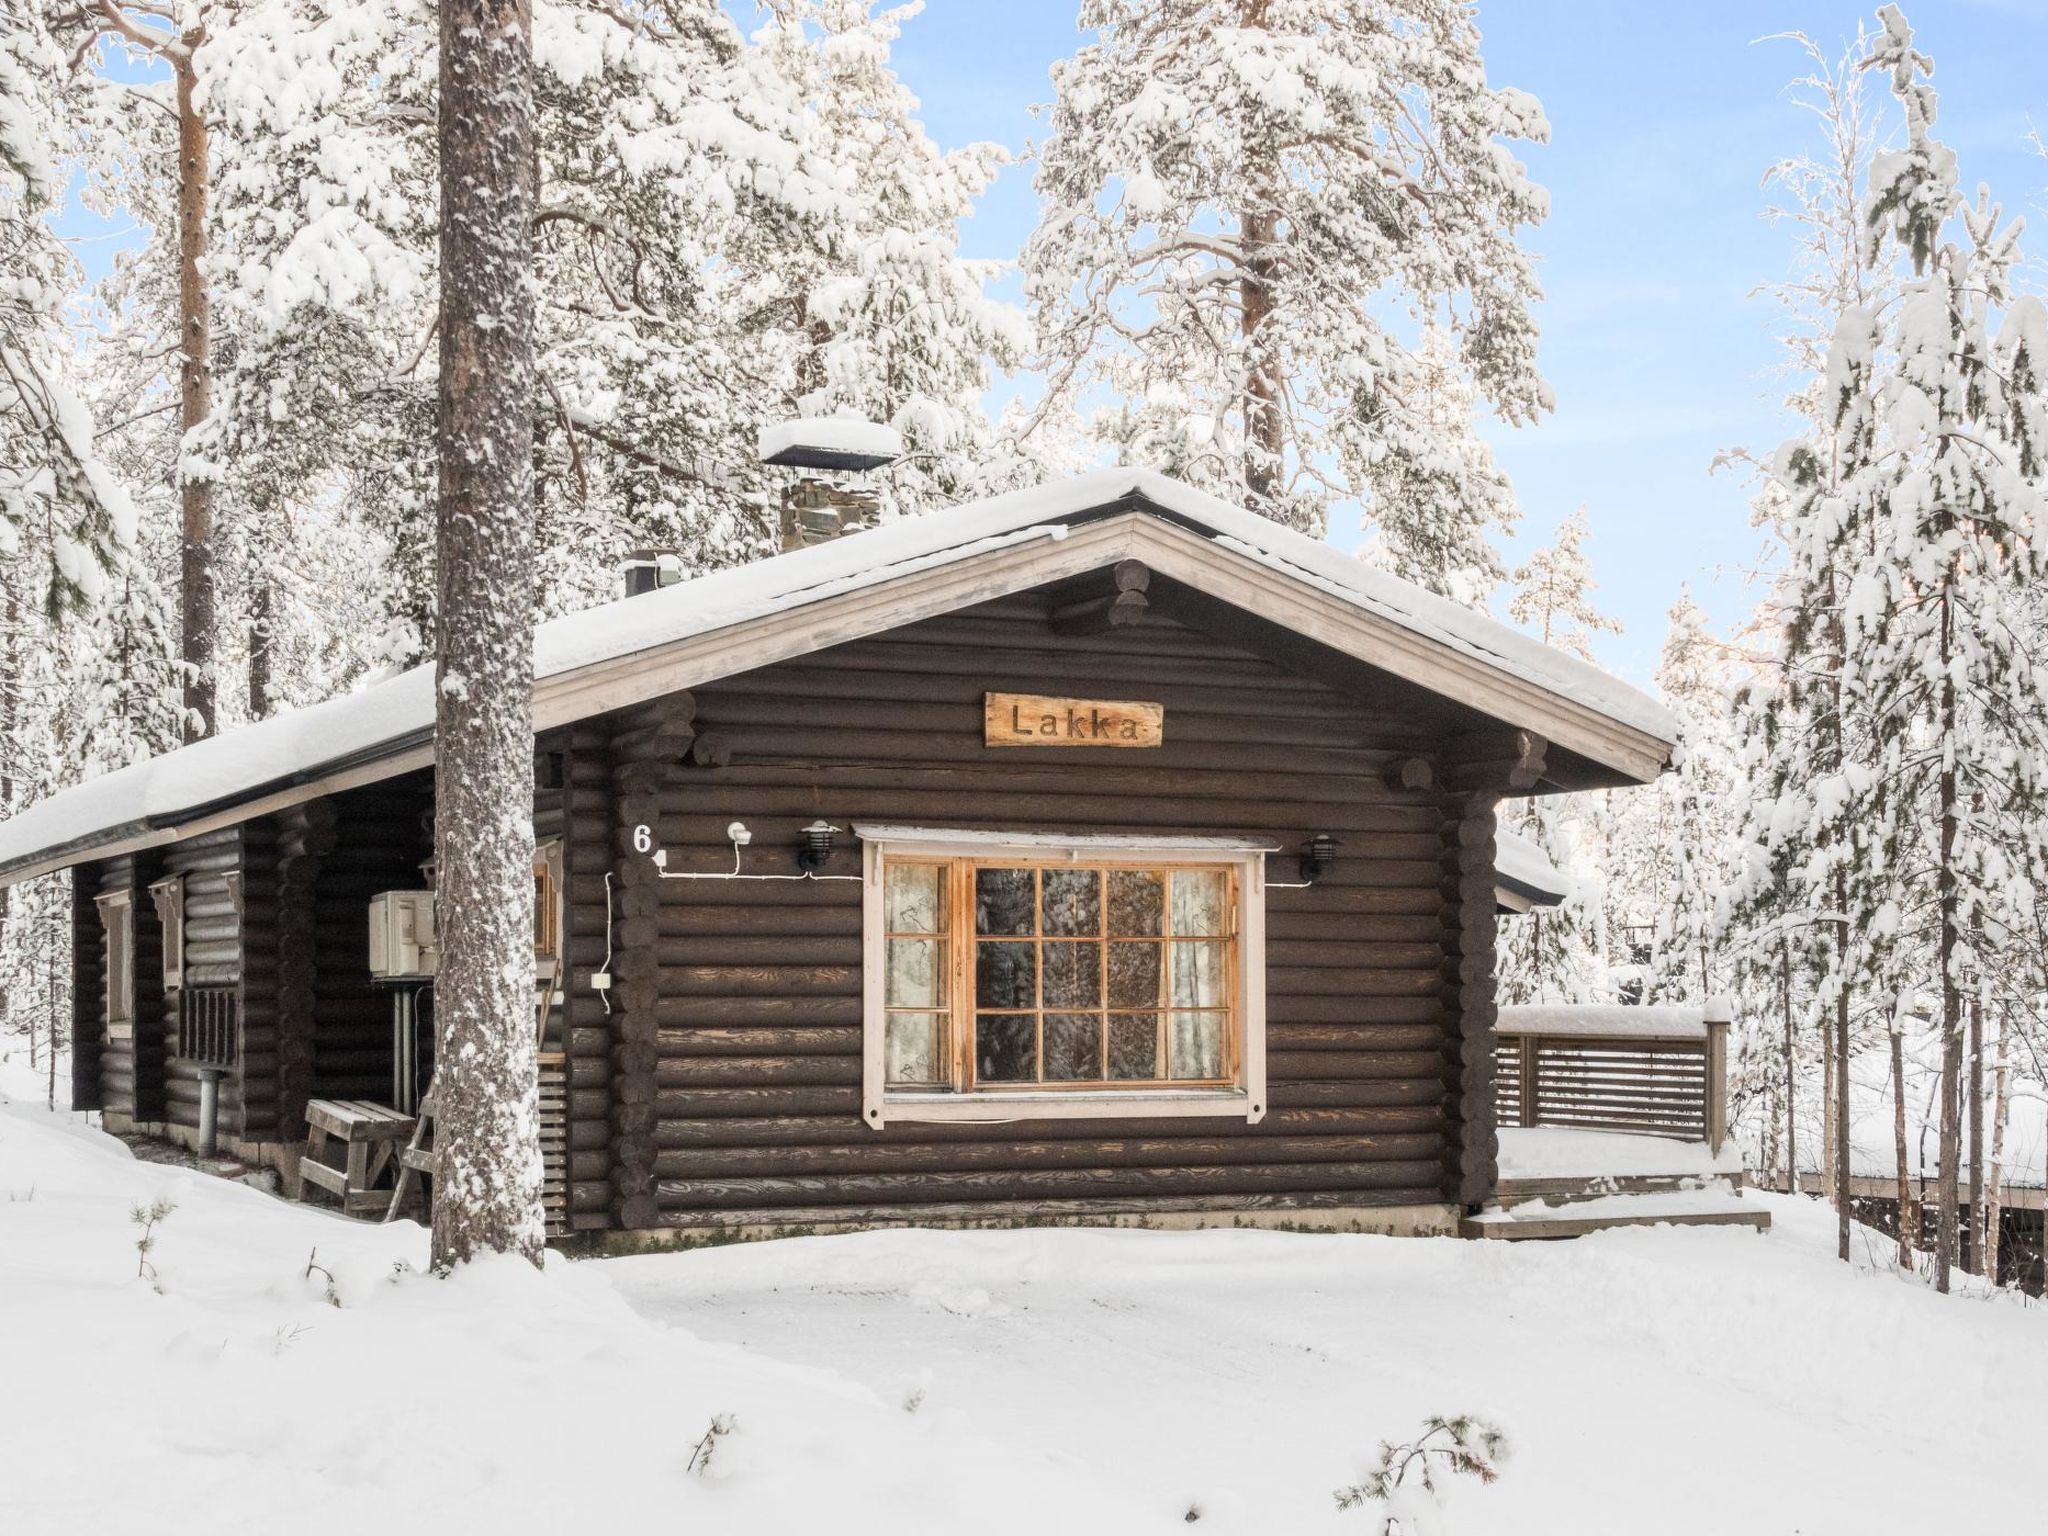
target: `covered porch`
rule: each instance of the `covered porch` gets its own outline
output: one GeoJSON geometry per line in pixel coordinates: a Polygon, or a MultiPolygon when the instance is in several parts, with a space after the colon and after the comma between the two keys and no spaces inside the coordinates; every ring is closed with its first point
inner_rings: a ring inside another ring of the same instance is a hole
{"type": "Polygon", "coordinates": [[[1648,1225],[1738,1225],[1768,1230],[1769,1212],[1742,1197],[1749,1177],[1727,1131],[1727,1006],[1711,1004],[1698,1008],[1663,1006],[1537,1005],[1503,1007],[1497,1024],[1496,1085],[1501,1145],[1495,1198],[1460,1224],[1463,1236],[1496,1240],[1563,1238],[1614,1227],[1648,1225]]]}

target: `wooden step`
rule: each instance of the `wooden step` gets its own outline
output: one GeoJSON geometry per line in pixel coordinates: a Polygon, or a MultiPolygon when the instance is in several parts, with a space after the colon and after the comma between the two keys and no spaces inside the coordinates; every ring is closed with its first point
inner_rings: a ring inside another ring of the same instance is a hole
{"type": "Polygon", "coordinates": [[[1467,1217],[1460,1221],[1460,1235],[1466,1238],[1501,1241],[1566,1239],[1617,1228],[1644,1226],[1742,1226],[1761,1232],[1770,1230],[1770,1213],[1762,1208],[1659,1212],[1650,1207],[1639,1213],[1618,1212],[1572,1216],[1566,1206],[1553,1215],[1467,1217]]]}
{"type": "Polygon", "coordinates": [[[1496,1201],[1504,1207],[1535,1198],[1557,1203],[1588,1200],[1619,1194],[1664,1194],[1726,1186],[1732,1193],[1747,1186],[1747,1175],[1738,1169],[1716,1174],[1592,1175],[1524,1177],[1502,1177],[1496,1184],[1496,1201]]]}

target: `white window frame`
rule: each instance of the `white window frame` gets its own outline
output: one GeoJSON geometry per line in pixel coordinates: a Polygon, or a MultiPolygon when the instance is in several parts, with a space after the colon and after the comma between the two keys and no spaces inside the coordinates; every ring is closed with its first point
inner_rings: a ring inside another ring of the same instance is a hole
{"type": "Polygon", "coordinates": [[[132,1040],[135,1021],[135,939],[133,891],[120,891],[96,897],[104,934],[103,1000],[108,1041],[132,1040]]]}
{"type": "Polygon", "coordinates": [[[1185,1117],[1238,1118],[1257,1124],[1266,1113],[1265,859],[1275,844],[1238,838],[1100,836],[854,825],[863,845],[863,1121],[874,1130],[892,1123],[958,1122],[995,1124],[1050,1119],[1185,1117]],[[888,858],[1000,860],[1006,856],[1065,857],[1076,863],[1123,859],[1215,864],[1236,869],[1238,955],[1235,1004],[1239,1041],[1237,1081],[1224,1088],[1010,1088],[972,1091],[887,1086],[885,1056],[886,982],[883,871],[888,858]]]}

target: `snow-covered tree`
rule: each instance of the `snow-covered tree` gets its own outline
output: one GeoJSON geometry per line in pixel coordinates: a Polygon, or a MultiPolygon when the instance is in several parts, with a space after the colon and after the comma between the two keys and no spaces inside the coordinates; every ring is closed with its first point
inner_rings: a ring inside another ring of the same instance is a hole
{"type": "Polygon", "coordinates": [[[918,513],[1009,486],[1019,469],[998,462],[997,435],[984,404],[993,365],[1015,366],[1027,352],[1024,318],[986,294],[997,264],[965,260],[959,253],[959,225],[1011,156],[1001,146],[986,142],[940,151],[917,118],[918,103],[890,66],[890,53],[903,25],[922,9],[921,0],[877,11],[874,0],[767,0],[773,21],[756,38],[765,66],[792,85],[803,107],[806,145],[837,171],[844,195],[839,217],[824,238],[807,240],[775,261],[769,275],[780,281],[789,374],[787,412],[811,415],[843,414],[891,423],[903,434],[907,455],[885,475],[887,506],[896,513],[918,513]]]}
{"type": "Polygon", "coordinates": [[[1898,7],[1885,6],[1870,66],[1887,74],[1906,116],[1905,146],[1876,156],[1870,174],[1870,236],[1911,268],[1896,305],[1882,315],[1851,313],[1838,336],[1846,417],[1872,422],[1844,485],[1844,501],[1867,508],[1876,534],[1847,592],[1844,647],[1851,690],[1875,729],[1871,820],[1902,931],[1918,931],[1933,953],[1941,1032],[1941,1208],[1936,1237],[1936,1285],[1944,1289],[1956,1254],[1965,1014],[1996,978],[1989,944],[2030,927],[2035,892],[2048,868],[2048,694],[2033,590],[2044,573],[2034,534],[2044,511],[2041,490],[2048,417],[2041,370],[2048,365],[2048,306],[2012,288],[2019,224],[2005,224],[1986,190],[1966,203],[1953,150],[1932,136],[1937,107],[1927,60],[1898,7]]]}
{"type": "MultiPolygon", "coordinates": [[[[76,264],[46,222],[63,188],[64,175],[55,152],[69,116],[63,55],[32,0],[0,0],[0,561],[33,567],[34,604],[52,621],[61,620],[91,602],[119,551],[134,538],[135,511],[124,487],[96,447],[93,419],[76,385],[61,309],[77,282],[76,264]]],[[[25,584],[17,576],[8,589],[18,597],[25,584]]]]}
{"type": "Polygon", "coordinates": [[[1508,605],[1510,618],[1545,642],[1591,662],[1591,636],[1597,633],[1621,633],[1620,623],[1594,608],[1591,595],[1596,586],[1583,547],[1588,534],[1587,511],[1581,506],[1560,522],[1551,545],[1535,553],[1511,575],[1516,590],[1508,605]]]}
{"type": "Polygon", "coordinates": [[[1368,560],[1398,577],[1483,611],[1506,570],[1489,537],[1491,530],[1510,531],[1520,517],[1513,489],[1474,427],[1478,395],[1459,364],[1450,337],[1442,325],[1428,324],[1400,392],[1410,409],[1384,417],[1390,449],[1369,469],[1368,560]]]}
{"type": "Polygon", "coordinates": [[[1455,338],[1456,369],[1505,421],[1528,422],[1551,403],[1535,364],[1537,281],[1518,234],[1544,217],[1546,200],[1508,145],[1547,138],[1548,124],[1532,96],[1488,84],[1471,7],[1457,0],[1084,0],[1078,24],[1095,39],[1054,68],[1055,99],[1036,183],[1046,206],[1023,260],[1049,380],[1041,415],[1110,402],[1102,433],[1118,450],[1295,527],[1321,530],[1330,500],[1430,482],[1401,514],[1464,493],[1442,530],[1396,532],[1403,553],[1465,547],[1468,529],[1498,517],[1491,478],[1467,476],[1430,425],[1430,371],[1420,360],[1424,320],[1455,338]]]}
{"type": "Polygon", "coordinates": [[[533,831],[527,812],[532,782],[530,591],[533,559],[533,68],[530,0],[441,0],[439,63],[442,254],[438,440],[435,847],[440,964],[436,987],[436,1171],[433,1183],[433,1260],[439,1270],[494,1253],[518,1253],[539,1265],[543,1241],[537,1071],[532,1015],[533,831]]]}

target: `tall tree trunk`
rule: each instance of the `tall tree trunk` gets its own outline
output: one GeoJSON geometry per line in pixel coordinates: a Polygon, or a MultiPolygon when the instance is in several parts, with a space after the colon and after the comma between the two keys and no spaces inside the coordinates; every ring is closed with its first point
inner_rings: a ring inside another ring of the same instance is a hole
{"type": "Polygon", "coordinates": [[[532,959],[533,754],[530,601],[534,564],[532,521],[532,22],[530,0],[442,0],[440,18],[441,289],[436,664],[437,748],[435,844],[442,963],[437,984],[436,1130],[439,1170],[434,1183],[433,1258],[444,1269],[489,1252],[519,1253],[538,1264],[543,1240],[532,959]]]}
{"type": "Polygon", "coordinates": [[[1835,1089],[1837,1070],[1832,1027],[1824,1027],[1820,1032],[1821,1059],[1823,1068],[1821,1141],[1818,1150],[1817,1165],[1823,1200],[1832,1207],[1839,1205],[1834,1152],[1838,1135],[1835,1089]]]}
{"type": "Polygon", "coordinates": [[[1800,1193],[1800,1174],[1797,1157],[1796,1107],[1796,1044],[1791,992],[1791,971],[1789,936],[1781,941],[1780,985],[1782,1014],[1785,1102],[1784,1106],[1785,1144],[1788,1190],[1794,1194],[1800,1193]]]}
{"type": "MultiPolygon", "coordinates": [[[[203,40],[203,29],[193,29],[181,38],[182,49],[170,56],[174,72],[179,133],[178,234],[179,249],[180,427],[189,435],[211,415],[211,323],[209,298],[201,268],[205,256],[209,168],[209,133],[195,97],[197,82],[192,55],[203,40]]],[[[189,742],[213,735],[217,725],[216,684],[217,621],[215,593],[213,483],[188,469],[186,445],[182,445],[178,473],[181,509],[181,655],[184,666],[184,735],[189,742]]]]}
{"type": "MultiPolygon", "coordinates": [[[[1972,992],[1968,1009],[1967,1077],[1968,1207],[1967,1245],[1964,1266],[1969,1273],[1983,1275],[1983,1171],[1984,1137],[1983,1118],[1984,1075],[1982,988],[1972,992]]],[[[1981,929],[1976,937],[1981,941],[1981,929]]]]}
{"type": "MultiPolygon", "coordinates": [[[[4,586],[4,614],[0,614],[0,626],[4,626],[4,634],[0,634],[0,647],[4,647],[4,659],[0,659],[0,823],[10,818],[15,812],[14,756],[17,746],[20,687],[20,606],[11,568],[0,579],[0,586],[4,586]]],[[[0,960],[6,955],[6,935],[12,912],[12,887],[0,888],[0,960]]],[[[0,1033],[11,1024],[13,998],[0,980],[0,1033]]],[[[33,1046],[33,1016],[31,1011],[29,1029],[33,1046]]]]}
{"type": "MultiPolygon", "coordinates": [[[[1839,970],[1834,1025],[1837,1067],[1835,1087],[1835,1118],[1837,1133],[1834,1151],[1837,1198],[1838,1258],[1845,1263],[1850,1260],[1853,1199],[1853,1146],[1851,1123],[1849,953],[1850,937],[1846,921],[1837,925],[1839,970]]],[[[1838,912],[1847,913],[1846,875],[1836,871],[1835,898],[1838,912]]]]}
{"type": "Polygon", "coordinates": [[[258,721],[268,718],[274,707],[273,687],[275,634],[275,574],[267,552],[259,550],[251,579],[246,695],[249,719],[258,721]]]}
{"type": "Polygon", "coordinates": [[[1912,1270],[1920,1240],[1920,1214],[1908,1160],[1906,1093],[1904,1078],[1903,1007],[1895,1003],[1891,1013],[1889,1038],[1890,1068],[1893,1086],[1893,1136],[1896,1162],[1899,1259],[1902,1268],[1912,1270]]]}
{"type": "Polygon", "coordinates": [[[1285,431],[1280,401],[1282,387],[1278,362],[1278,322],[1273,309],[1272,289],[1275,272],[1276,217],[1269,212],[1251,209],[1239,219],[1243,251],[1239,278],[1241,330],[1245,346],[1246,370],[1244,385],[1244,476],[1249,508],[1269,517],[1276,515],[1276,504],[1284,488],[1285,431]]]}
{"type": "Polygon", "coordinates": [[[1951,764],[1957,728],[1957,698],[1950,665],[1952,653],[1952,604],[1946,593],[1941,600],[1940,649],[1942,683],[1940,693],[1940,743],[1949,755],[1939,777],[1939,857],[1937,887],[1939,908],[1939,964],[1942,1015],[1942,1059],[1940,1084],[1938,1213],[1935,1250],[1937,1291],[1946,1293],[1950,1287],[1950,1271],[1956,1259],[1961,1138],[1959,1113],[1963,1046],[1962,998],[1956,975],[1960,896],[1955,862],[1959,815],[1957,776],[1951,764]]]}
{"type": "Polygon", "coordinates": [[[1985,1219],[1984,1227],[1982,1272],[1994,1286],[1999,1283],[2002,1240],[2002,1219],[2001,1206],[2004,1146],[2009,1112],[2011,1017],[2002,1007],[1994,1063],[1989,1167],[1983,1193],[1985,1219]]]}

